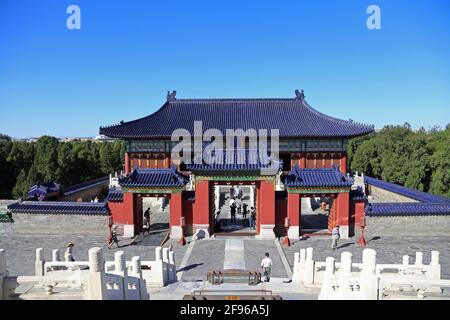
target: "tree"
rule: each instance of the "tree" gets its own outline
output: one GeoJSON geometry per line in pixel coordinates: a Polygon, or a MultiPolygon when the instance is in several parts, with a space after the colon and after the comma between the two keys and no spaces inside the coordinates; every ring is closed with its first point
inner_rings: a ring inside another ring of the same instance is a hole
{"type": "Polygon", "coordinates": [[[36,150],[35,154],[34,163],[36,174],[37,179],[43,182],[56,181],[57,177],[58,161],[58,151],[57,151],[59,142],[56,138],[48,136],[43,136],[39,138],[36,144],[36,150]]]}
{"type": "Polygon", "coordinates": [[[22,169],[16,180],[16,183],[12,191],[12,196],[16,199],[23,197],[25,198],[29,189],[26,170],[22,169]]]}
{"type": "Polygon", "coordinates": [[[108,175],[116,170],[117,164],[117,162],[112,144],[108,142],[105,142],[100,144],[100,148],[99,155],[100,165],[102,172],[104,175],[108,175]]]}

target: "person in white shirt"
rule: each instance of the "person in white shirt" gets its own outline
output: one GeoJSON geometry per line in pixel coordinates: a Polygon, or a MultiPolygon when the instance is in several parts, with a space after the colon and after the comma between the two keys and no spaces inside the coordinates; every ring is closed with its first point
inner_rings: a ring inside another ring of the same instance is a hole
{"type": "Polygon", "coordinates": [[[332,244],[331,246],[333,250],[336,250],[338,245],[338,241],[340,237],[339,226],[340,225],[336,225],[332,230],[332,244]]]}
{"type": "Polygon", "coordinates": [[[262,259],[261,266],[262,270],[263,268],[263,273],[265,277],[265,282],[269,282],[270,280],[270,275],[271,271],[272,261],[269,257],[269,253],[265,253],[265,257],[262,259]]]}

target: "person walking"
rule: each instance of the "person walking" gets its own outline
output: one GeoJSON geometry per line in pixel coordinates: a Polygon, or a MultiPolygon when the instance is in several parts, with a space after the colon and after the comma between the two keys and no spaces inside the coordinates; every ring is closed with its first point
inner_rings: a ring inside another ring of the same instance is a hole
{"type": "Polygon", "coordinates": [[[261,265],[262,270],[263,268],[263,274],[265,278],[264,282],[269,282],[270,280],[271,269],[272,265],[272,261],[269,257],[269,252],[268,254],[266,251],[265,256],[262,260],[261,265]]]}
{"type": "Polygon", "coordinates": [[[144,213],[143,224],[143,235],[145,235],[146,231],[149,235],[150,233],[150,217],[148,212],[146,212],[144,213]]]}
{"type": "Polygon", "coordinates": [[[118,237],[117,230],[117,225],[114,225],[112,231],[111,239],[112,237],[112,239],[109,245],[108,246],[108,250],[114,243],[118,246],[116,247],[120,247],[118,238],[117,235],[118,237]]]}
{"type": "Polygon", "coordinates": [[[331,246],[333,250],[336,250],[338,246],[338,241],[340,238],[339,225],[336,225],[332,230],[332,244],[331,246]]]}
{"type": "Polygon", "coordinates": [[[230,210],[231,214],[231,222],[235,222],[236,216],[236,205],[234,202],[231,206],[230,210]]]}

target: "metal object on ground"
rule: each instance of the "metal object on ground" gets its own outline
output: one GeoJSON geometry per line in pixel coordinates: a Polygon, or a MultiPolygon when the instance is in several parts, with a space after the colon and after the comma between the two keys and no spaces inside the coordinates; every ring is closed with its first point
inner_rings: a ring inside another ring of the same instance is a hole
{"type": "Polygon", "coordinates": [[[207,274],[207,280],[211,283],[217,285],[224,283],[246,283],[250,285],[258,285],[261,281],[261,273],[258,271],[252,271],[231,269],[230,270],[218,271],[209,271],[207,274]]]}
{"type": "Polygon", "coordinates": [[[271,290],[236,290],[232,291],[222,290],[195,290],[192,294],[183,296],[183,300],[282,300],[281,295],[273,295],[271,290]]]}

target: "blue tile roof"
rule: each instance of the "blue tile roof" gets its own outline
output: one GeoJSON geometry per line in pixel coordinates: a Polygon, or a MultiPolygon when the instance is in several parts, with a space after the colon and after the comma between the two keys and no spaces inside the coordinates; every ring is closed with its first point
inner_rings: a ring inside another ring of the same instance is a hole
{"type": "Polygon", "coordinates": [[[435,215],[450,215],[450,203],[429,203],[411,202],[406,203],[372,203],[366,204],[365,211],[366,215],[374,217],[385,216],[412,216],[435,215]]]}
{"type": "Polygon", "coordinates": [[[293,170],[283,177],[283,182],[287,188],[319,187],[337,187],[350,188],[353,183],[353,179],[350,177],[342,173],[336,165],[331,168],[304,168],[300,169],[297,165],[293,170]]]}
{"type": "Polygon", "coordinates": [[[279,129],[280,137],[300,137],[304,138],[325,137],[334,137],[346,138],[364,135],[374,131],[374,126],[338,119],[321,113],[311,107],[303,98],[285,99],[173,99],[168,100],[159,110],[148,116],[136,120],[105,127],[100,127],[100,133],[113,138],[131,139],[154,138],[170,138],[175,129],[184,128],[193,134],[194,121],[202,121],[203,130],[214,128],[220,130],[224,135],[226,129],[279,129]]]}
{"type": "Polygon", "coordinates": [[[262,162],[256,150],[242,149],[238,150],[234,150],[228,153],[224,150],[220,153],[215,154],[215,160],[212,160],[212,154],[207,154],[201,163],[196,164],[196,163],[186,165],[187,170],[194,171],[200,171],[204,172],[213,171],[231,171],[254,172],[269,168],[276,168],[277,171],[282,168],[282,161],[278,159],[273,159],[267,155],[262,157],[262,162]]]}
{"type": "Polygon", "coordinates": [[[123,200],[123,194],[122,190],[109,190],[109,192],[106,198],[107,201],[122,202],[123,200]]]}
{"type": "Polygon", "coordinates": [[[121,187],[130,188],[158,187],[181,188],[187,183],[189,179],[185,176],[178,172],[173,168],[167,169],[134,169],[129,175],[119,179],[119,184],[121,187]]]}
{"type": "Polygon", "coordinates": [[[28,198],[32,198],[36,196],[40,198],[46,198],[44,197],[50,194],[52,194],[59,193],[61,189],[60,184],[56,183],[52,181],[44,184],[38,183],[30,188],[28,192],[28,198]]]}
{"type": "Polygon", "coordinates": [[[399,185],[381,180],[371,177],[365,175],[365,181],[367,184],[375,186],[404,196],[419,201],[429,203],[450,203],[450,199],[438,196],[412,189],[399,185]]]}
{"type": "Polygon", "coordinates": [[[107,215],[108,213],[107,204],[103,202],[97,202],[99,203],[91,202],[64,202],[42,201],[24,201],[11,204],[7,206],[8,210],[14,213],[44,214],[69,214],[92,215],[107,215]]]}
{"type": "Polygon", "coordinates": [[[367,197],[363,192],[362,188],[359,185],[356,190],[351,190],[350,193],[350,198],[354,201],[363,201],[363,202],[367,201],[367,197]]]}

